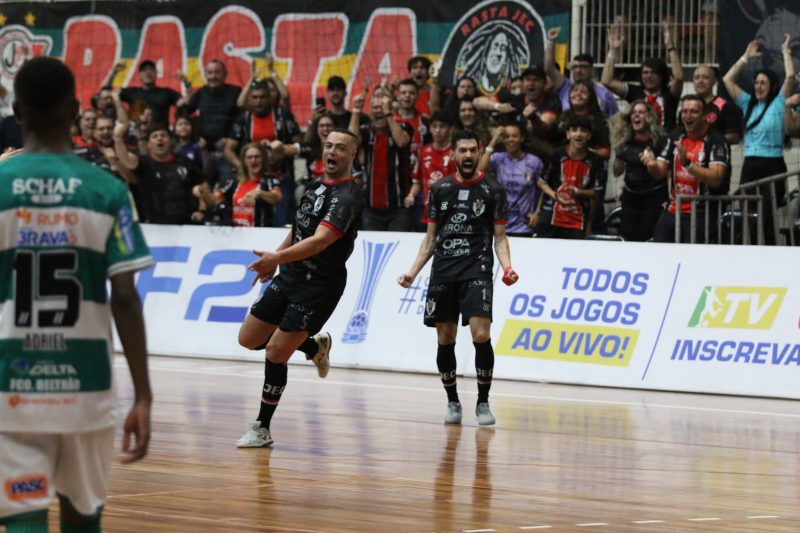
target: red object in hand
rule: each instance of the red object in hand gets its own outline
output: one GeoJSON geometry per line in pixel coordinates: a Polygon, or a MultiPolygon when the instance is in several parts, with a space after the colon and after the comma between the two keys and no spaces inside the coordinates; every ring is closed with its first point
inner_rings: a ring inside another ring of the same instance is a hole
{"type": "Polygon", "coordinates": [[[503,283],[509,286],[517,282],[519,278],[518,274],[509,266],[504,269],[504,274],[502,278],[503,283]]]}

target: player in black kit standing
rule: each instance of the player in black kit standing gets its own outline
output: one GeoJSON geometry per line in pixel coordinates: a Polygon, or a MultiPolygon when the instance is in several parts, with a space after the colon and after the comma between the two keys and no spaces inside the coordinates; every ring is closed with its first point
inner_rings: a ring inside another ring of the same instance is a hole
{"type": "Polygon", "coordinates": [[[262,447],[271,445],[270,422],[287,382],[287,361],[298,348],[314,361],[321,378],[328,374],[331,338],[328,333],[318,334],[334,310],[345,288],[347,274],[345,264],[353,250],[362,208],[361,191],[352,176],[352,165],[357,153],[358,138],[345,129],[335,129],[327,136],[323,149],[324,177],[309,184],[299,204],[292,229],[275,252],[253,250],[260,257],[247,268],[256,272],[256,281],[273,281],[253,305],[239,331],[239,343],[244,347],[256,350],[266,348],[265,377],[258,418],[237,442],[237,447],[262,447]],[[282,264],[279,275],[273,277],[277,266],[282,264]]]}
{"type": "Polygon", "coordinates": [[[494,354],[490,338],[492,315],[493,269],[492,243],[504,273],[503,280],[509,286],[519,278],[511,267],[509,243],[505,230],[508,206],[506,192],[496,181],[477,170],[479,155],[479,138],[471,132],[459,131],[451,140],[457,173],[443,179],[431,186],[428,202],[429,223],[417,257],[408,272],[398,278],[399,285],[409,288],[429,258],[434,257],[425,308],[424,322],[426,326],[436,327],[438,340],[437,365],[448,399],[445,424],[460,424],[463,412],[457,395],[455,346],[458,316],[462,315],[462,325],[469,324],[474,345],[478,390],[476,417],[481,426],[495,424],[488,402],[494,364],[494,354]]]}

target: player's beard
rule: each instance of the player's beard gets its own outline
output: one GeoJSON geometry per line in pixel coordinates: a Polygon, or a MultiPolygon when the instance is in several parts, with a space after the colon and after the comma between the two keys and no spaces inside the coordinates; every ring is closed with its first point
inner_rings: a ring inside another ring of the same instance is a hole
{"type": "Polygon", "coordinates": [[[470,180],[474,177],[477,170],[477,163],[471,159],[462,161],[456,164],[459,175],[462,179],[466,181],[470,180]],[[465,165],[468,161],[472,163],[468,164],[465,170],[465,165]]]}

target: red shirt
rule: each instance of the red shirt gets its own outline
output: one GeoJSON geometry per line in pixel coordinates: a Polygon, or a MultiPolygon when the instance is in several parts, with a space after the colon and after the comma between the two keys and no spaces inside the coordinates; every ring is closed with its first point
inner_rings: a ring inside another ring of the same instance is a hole
{"type": "MultiPolygon", "coordinates": [[[[677,194],[690,195],[700,195],[700,182],[693,176],[689,172],[681,163],[679,155],[676,149],[674,158],[673,169],[674,180],[673,189],[673,199],[677,194]]],[[[686,157],[693,163],[698,163],[698,155],[703,150],[704,144],[704,138],[694,139],[690,137],[685,137],[680,141],[686,152],[686,157]]],[[[691,213],[691,202],[684,200],[681,204],[681,213],[686,214],[691,213]]],[[[670,204],[668,209],[671,214],[675,214],[675,201],[673,200],[670,204]]]]}
{"type": "Polygon", "coordinates": [[[428,126],[420,113],[416,112],[413,117],[404,117],[398,113],[393,113],[393,116],[396,122],[409,124],[413,132],[410,145],[411,152],[415,154],[423,144],[423,139],[428,133],[428,126]]]}
{"type": "Polygon", "coordinates": [[[430,89],[426,90],[420,90],[417,101],[415,107],[418,113],[426,116],[430,116],[431,112],[430,107],[430,89]]]}
{"type": "Polygon", "coordinates": [[[594,153],[588,152],[583,159],[573,159],[568,155],[565,147],[561,147],[554,154],[547,181],[558,197],[569,196],[575,201],[571,204],[565,205],[553,200],[548,201],[553,205],[552,225],[556,227],[580,230],[584,229],[584,224],[586,215],[585,208],[589,206],[589,201],[569,195],[570,188],[598,190],[600,178],[603,168],[602,160],[594,153]]]}
{"type": "Polygon", "coordinates": [[[277,135],[273,113],[269,112],[265,117],[259,117],[253,114],[252,117],[250,137],[253,141],[251,142],[272,141],[276,139],[277,135]]]}
{"type": "Polygon", "coordinates": [[[247,205],[243,202],[246,195],[259,187],[259,179],[257,178],[249,178],[238,185],[234,193],[233,200],[232,213],[233,225],[237,226],[254,227],[254,222],[255,204],[247,205]]]}
{"type": "Polygon", "coordinates": [[[452,150],[449,146],[441,150],[437,149],[432,143],[423,146],[419,149],[417,162],[412,175],[412,181],[422,183],[423,196],[425,204],[421,221],[425,223],[429,222],[427,215],[428,197],[430,186],[445,177],[456,173],[456,169],[452,150]]]}

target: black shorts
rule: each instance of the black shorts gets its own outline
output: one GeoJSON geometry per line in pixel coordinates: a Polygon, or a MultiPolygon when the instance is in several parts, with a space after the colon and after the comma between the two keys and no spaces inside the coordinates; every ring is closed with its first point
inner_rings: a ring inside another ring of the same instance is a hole
{"type": "Polygon", "coordinates": [[[344,291],[345,281],[337,282],[329,282],[324,285],[320,282],[313,283],[288,280],[278,275],[273,279],[271,284],[251,307],[250,312],[253,316],[267,323],[277,325],[281,330],[290,332],[299,331],[306,331],[313,336],[321,330],[334,311],[344,291]]]}
{"type": "Polygon", "coordinates": [[[460,313],[462,317],[462,325],[468,325],[470,317],[477,316],[492,318],[492,303],[493,283],[492,279],[475,279],[452,282],[440,283],[429,283],[425,307],[424,324],[429,327],[434,327],[438,323],[452,322],[457,324],[460,313]]]}

